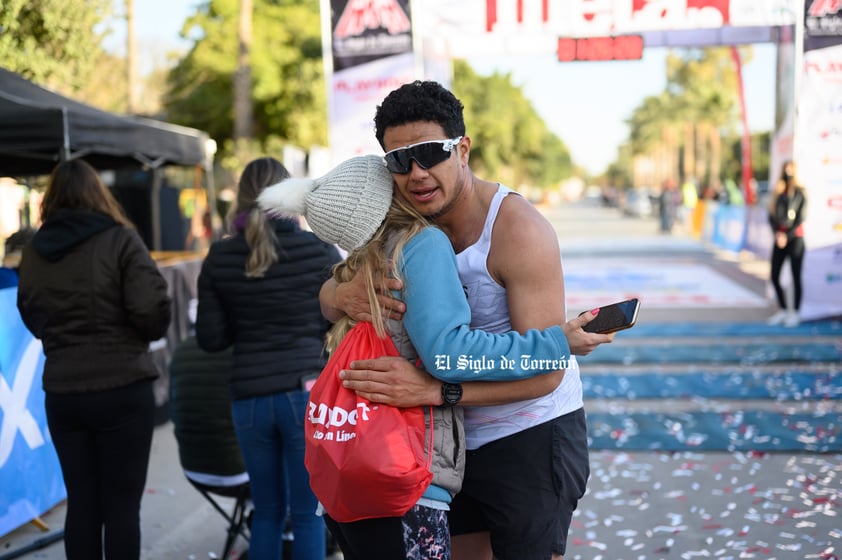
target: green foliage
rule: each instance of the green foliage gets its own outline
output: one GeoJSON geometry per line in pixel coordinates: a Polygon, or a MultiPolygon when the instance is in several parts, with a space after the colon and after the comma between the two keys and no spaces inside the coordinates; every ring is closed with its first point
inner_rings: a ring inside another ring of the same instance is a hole
{"type": "MultiPolygon", "coordinates": [[[[714,182],[734,175],[734,170],[739,168],[739,157],[734,161],[727,139],[735,134],[739,127],[739,104],[736,67],[730,48],[712,48],[708,49],[688,49],[669,53],[666,62],[667,85],[662,93],[646,98],[636,107],[627,121],[629,132],[628,146],[633,154],[659,158],[660,168],[669,169],[676,155],[681,166],[680,172],[692,174],[697,173],[702,180],[714,182]],[[717,147],[720,142],[726,147],[721,150],[717,147]]],[[[750,60],[752,52],[750,47],[741,47],[740,54],[743,61],[750,60]]],[[[762,168],[763,156],[758,154],[756,173],[762,168]]]]}
{"type": "MultiPolygon", "coordinates": [[[[753,133],[750,139],[753,176],[757,181],[768,180],[769,175],[771,140],[771,132],[753,133]]],[[[723,154],[723,178],[730,178],[740,183],[742,179],[741,171],[742,165],[742,139],[740,135],[735,134],[728,137],[724,143],[727,147],[723,154]]]]}
{"type": "Polygon", "coordinates": [[[733,59],[729,48],[712,48],[708,49],[691,49],[684,52],[682,57],[672,53],[667,58],[667,90],[675,96],[675,107],[684,119],[691,119],[710,122],[719,125],[730,125],[737,116],[737,77],[733,59]]]}
{"type": "Polygon", "coordinates": [[[109,12],[110,0],[2,0],[0,4],[0,66],[17,73],[35,82],[68,93],[78,90],[90,79],[97,67],[97,62],[102,54],[101,43],[104,31],[97,31],[98,24],[103,21],[109,12]]]}
{"type": "Polygon", "coordinates": [[[665,91],[659,95],[647,96],[633,111],[631,116],[626,122],[631,130],[629,138],[632,151],[635,155],[646,153],[662,139],[664,128],[671,124],[676,117],[678,112],[677,103],[674,96],[665,91]]]}
{"type": "Polygon", "coordinates": [[[504,182],[513,186],[554,187],[573,174],[573,167],[569,151],[560,138],[548,130],[544,122],[523,94],[521,89],[512,84],[511,75],[495,73],[487,77],[480,76],[464,61],[454,61],[453,91],[462,101],[465,107],[465,118],[468,135],[472,138],[471,163],[478,174],[504,182]]]}
{"type": "MultiPolygon", "coordinates": [[[[319,0],[254,0],[250,57],[254,114],[254,139],[261,143],[274,136],[299,146],[326,145],[327,139],[326,94],[323,74],[319,0]]],[[[238,0],[211,0],[201,5],[182,27],[182,37],[194,37],[193,47],[169,74],[169,87],[163,104],[169,121],[205,130],[224,147],[233,134],[233,75],[236,70],[238,47],[238,0]]]]}
{"type": "Polygon", "coordinates": [[[633,184],[633,179],[632,164],[633,160],[631,147],[627,144],[619,147],[617,160],[609,165],[604,174],[600,179],[600,184],[622,188],[630,188],[633,184]]]}

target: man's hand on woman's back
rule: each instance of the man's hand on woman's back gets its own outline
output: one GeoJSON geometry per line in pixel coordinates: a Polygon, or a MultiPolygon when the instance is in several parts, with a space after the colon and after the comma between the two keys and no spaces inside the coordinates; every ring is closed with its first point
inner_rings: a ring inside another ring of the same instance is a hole
{"type": "MultiPolygon", "coordinates": [[[[350,281],[339,283],[333,279],[328,280],[323,286],[320,293],[320,302],[323,316],[333,322],[345,315],[358,322],[372,320],[370,301],[363,275],[358,273],[350,281]]],[[[391,294],[377,293],[377,300],[382,309],[388,311],[388,318],[398,320],[402,319],[405,308],[405,304],[398,299],[393,298],[391,294]]],[[[400,290],[403,284],[400,280],[389,278],[386,282],[388,290],[400,290]]]]}

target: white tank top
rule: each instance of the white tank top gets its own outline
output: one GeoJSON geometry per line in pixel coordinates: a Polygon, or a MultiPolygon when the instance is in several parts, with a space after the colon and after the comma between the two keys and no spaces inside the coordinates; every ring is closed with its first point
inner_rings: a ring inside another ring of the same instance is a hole
{"type": "MultiPolygon", "coordinates": [[[[545,422],[583,407],[583,391],[576,357],[571,357],[570,363],[560,384],[552,393],[539,398],[500,405],[479,407],[464,406],[464,419],[467,449],[475,449],[483,445],[545,422]]],[[[487,259],[491,246],[492,230],[502,201],[512,190],[500,184],[488,211],[481,235],[477,242],[456,255],[460,277],[470,305],[472,318],[471,327],[493,333],[509,332],[511,328],[505,289],[492,278],[487,267],[487,259]]]]}

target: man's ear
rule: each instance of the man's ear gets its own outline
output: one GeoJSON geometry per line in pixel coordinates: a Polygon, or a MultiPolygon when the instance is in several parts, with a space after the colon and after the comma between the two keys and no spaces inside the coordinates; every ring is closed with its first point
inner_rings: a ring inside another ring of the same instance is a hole
{"type": "Polygon", "coordinates": [[[458,151],[458,155],[463,164],[467,163],[469,158],[471,139],[469,136],[465,135],[457,146],[458,151]]]}

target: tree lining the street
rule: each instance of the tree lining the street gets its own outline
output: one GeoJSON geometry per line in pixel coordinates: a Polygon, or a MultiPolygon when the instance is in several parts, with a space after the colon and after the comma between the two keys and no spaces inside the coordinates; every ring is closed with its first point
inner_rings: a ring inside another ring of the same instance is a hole
{"type": "Polygon", "coordinates": [[[0,66],[44,86],[66,94],[79,92],[98,70],[98,64],[104,53],[102,42],[108,30],[99,26],[110,13],[111,0],[87,0],[83,3],[76,0],[3,0],[0,4],[0,66]]]}
{"type": "MultiPolygon", "coordinates": [[[[679,181],[694,179],[703,184],[717,186],[725,179],[740,180],[740,152],[734,153],[734,141],[739,142],[739,96],[736,68],[729,47],[675,50],[667,56],[665,67],[667,82],[662,93],[644,98],[635,108],[627,120],[629,135],[624,149],[610,169],[613,178],[628,184],[655,186],[668,179],[679,181]],[[644,173],[640,171],[642,160],[649,163],[644,173]]],[[[752,167],[756,178],[768,175],[768,156],[763,158],[763,151],[769,147],[760,134],[759,142],[752,145],[752,152],[758,156],[752,167]]],[[[752,47],[739,47],[743,61],[751,60],[752,47]]]]}
{"type": "Polygon", "coordinates": [[[454,64],[453,92],[465,105],[464,115],[468,134],[472,138],[471,165],[479,175],[495,178],[515,187],[526,186],[542,189],[557,187],[560,181],[573,175],[574,168],[570,152],[562,140],[550,130],[519,87],[513,84],[511,74],[494,73],[489,76],[480,76],[466,62],[457,60],[454,64]]]}

